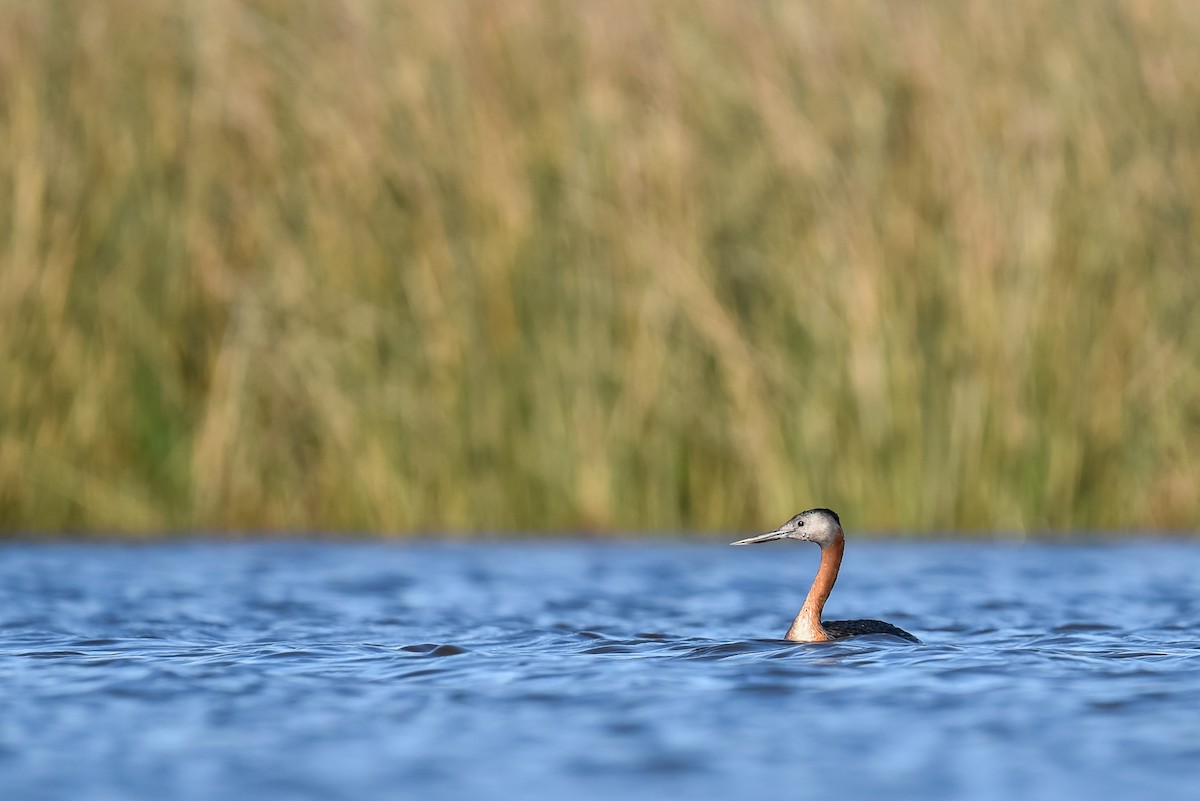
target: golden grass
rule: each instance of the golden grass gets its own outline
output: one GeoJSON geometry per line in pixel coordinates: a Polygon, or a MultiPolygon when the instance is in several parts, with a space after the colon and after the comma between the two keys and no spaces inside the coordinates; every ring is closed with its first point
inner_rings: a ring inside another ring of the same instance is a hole
{"type": "Polygon", "coordinates": [[[284,0],[9,2],[0,11],[0,530],[308,529],[395,532],[436,530],[762,528],[812,504],[836,507],[855,529],[1197,528],[1200,497],[1200,5],[1186,0],[1107,2],[616,2],[284,0]]]}

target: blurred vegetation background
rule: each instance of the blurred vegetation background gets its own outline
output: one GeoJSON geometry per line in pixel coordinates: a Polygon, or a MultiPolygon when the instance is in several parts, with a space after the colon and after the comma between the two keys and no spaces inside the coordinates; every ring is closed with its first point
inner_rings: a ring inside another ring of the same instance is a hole
{"type": "Polygon", "coordinates": [[[891,2],[227,0],[0,0],[0,531],[292,530],[417,531],[762,529],[814,504],[837,508],[853,529],[1198,528],[1200,523],[1200,4],[1187,0],[891,2]]]}

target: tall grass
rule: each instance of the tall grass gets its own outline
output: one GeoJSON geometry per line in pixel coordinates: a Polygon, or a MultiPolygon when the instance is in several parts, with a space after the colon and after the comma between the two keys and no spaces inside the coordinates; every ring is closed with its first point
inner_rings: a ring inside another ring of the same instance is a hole
{"type": "Polygon", "coordinates": [[[1200,5],[1187,0],[1108,2],[605,2],[313,0],[0,0],[0,530],[323,529],[391,532],[435,530],[757,528],[814,504],[836,507],[854,528],[1198,527],[1200,514],[1200,5]]]}

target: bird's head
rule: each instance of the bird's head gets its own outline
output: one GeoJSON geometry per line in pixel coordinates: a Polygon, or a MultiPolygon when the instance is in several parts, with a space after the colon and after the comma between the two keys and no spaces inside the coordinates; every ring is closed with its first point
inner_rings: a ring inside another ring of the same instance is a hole
{"type": "Polygon", "coordinates": [[[796,515],[774,531],[769,532],[731,543],[733,545],[748,545],[782,539],[791,539],[812,542],[824,547],[833,543],[840,537],[844,536],[838,515],[828,508],[814,508],[796,515]]]}

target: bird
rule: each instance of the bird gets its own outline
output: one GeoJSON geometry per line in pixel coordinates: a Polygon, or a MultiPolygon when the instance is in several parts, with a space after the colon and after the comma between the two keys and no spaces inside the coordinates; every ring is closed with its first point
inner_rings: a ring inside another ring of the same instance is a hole
{"type": "Polygon", "coordinates": [[[821,621],[822,611],[835,583],[844,554],[845,537],[838,514],[827,508],[814,508],[799,513],[775,530],[731,543],[737,546],[789,539],[817,543],[821,549],[821,558],[817,573],[803,605],[787,632],[785,639],[794,642],[822,642],[869,634],[886,634],[920,644],[919,638],[885,621],[871,620],[821,621]]]}

